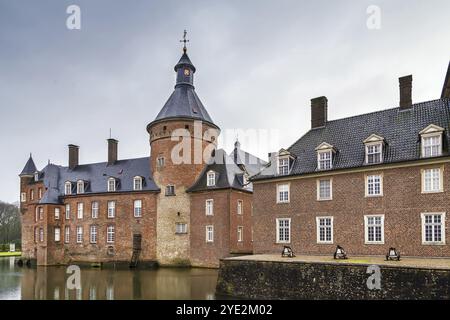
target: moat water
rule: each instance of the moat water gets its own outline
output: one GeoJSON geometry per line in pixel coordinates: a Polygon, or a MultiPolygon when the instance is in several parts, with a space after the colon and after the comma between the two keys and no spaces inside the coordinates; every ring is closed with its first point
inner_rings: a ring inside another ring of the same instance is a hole
{"type": "Polygon", "coordinates": [[[81,289],[67,289],[67,280],[71,275],[66,273],[68,267],[40,267],[30,268],[17,266],[13,257],[0,258],[0,300],[106,300],[136,300],[145,299],[152,300],[156,299],[173,300],[183,299],[190,300],[202,300],[215,299],[215,289],[219,270],[211,269],[187,268],[161,268],[153,270],[121,270],[99,269],[81,269],[81,289]]]}

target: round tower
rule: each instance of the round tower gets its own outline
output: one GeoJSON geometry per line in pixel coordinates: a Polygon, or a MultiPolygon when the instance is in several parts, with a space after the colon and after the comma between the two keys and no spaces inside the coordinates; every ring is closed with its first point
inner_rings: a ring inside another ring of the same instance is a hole
{"type": "Polygon", "coordinates": [[[217,146],[217,137],[220,132],[219,127],[215,125],[196,93],[193,80],[196,69],[190,60],[184,47],[182,56],[175,66],[176,80],[174,91],[157,116],[147,127],[150,138],[151,155],[150,164],[154,180],[161,189],[158,201],[157,214],[157,255],[159,263],[163,265],[189,264],[190,199],[186,191],[196,180],[199,176],[212,151],[217,146]]]}

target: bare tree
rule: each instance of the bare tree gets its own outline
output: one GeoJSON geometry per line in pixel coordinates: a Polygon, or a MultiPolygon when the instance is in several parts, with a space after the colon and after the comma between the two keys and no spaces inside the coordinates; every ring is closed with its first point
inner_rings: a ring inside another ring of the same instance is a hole
{"type": "Polygon", "coordinates": [[[5,203],[0,201],[0,244],[7,244],[11,242],[20,242],[21,237],[21,233],[20,212],[18,207],[12,204],[5,203]]]}

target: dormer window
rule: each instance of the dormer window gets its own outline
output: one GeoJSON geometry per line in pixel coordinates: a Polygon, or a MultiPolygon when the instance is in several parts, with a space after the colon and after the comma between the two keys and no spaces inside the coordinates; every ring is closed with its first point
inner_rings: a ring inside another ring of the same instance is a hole
{"type": "Polygon", "coordinates": [[[108,179],[108,192],[115,192],[116,190],[116,179],[111,177],[111,178],[108,179]]]}
{"type": "Polygon", "coordinates": [[[285,175],[289,174],[289,159],[288,157],[278,158],[278,169],[279,175],[285,175]]]}
{"type": "Polygon", "coordinates": [[[142,190],[142,177],[136,176],[138,177],[134,177],[133,185],[133,189],[136,191],[138,191],[142,190]]]}
{"type": "Polygon", "coordinates": [[[318,153],[318,162],[319,170],[328,170],[332,168],[332,154],[331,150],[329,151],[323,151],[318,153]]]}
{"type": "Polygon", "coordinates": [[[290,171],[291,164],[294,158],[292,154],[287,150],[283,149],[282,149],[278,152],[277,167],[277,171],[278,175],[288,175],[290,171]]]}
{"type": "Polygon", "coordinates": [[[216,184],[216,173],[213,171],[211,171],[207,173],[207,186],[215,186],[216,184]]]}
{"type": "Polygon", "coordinates": [[[440,156],[442,153],[442,137],[444,129],[436,125],[431,124],[420,132],[421,138],[421,156],[425,158],[430,157],[440,156]]]}
{"type": "Polygon", "coordinates": [[[77,183],[77,194],[83,194],[85,191],[85,182],[83,180],[79,180],[77,183]]]}
{"type": "Polygon", "coordinates": [[[368,138],[364,140],[365,148],[365,163],[368,164],[375,164],[383,162],[383,152],[384,138],[375,134],[371,134],[368,138]]]}
{"type": "Polygon", "coordinates": [[[35,182],[39,181],[39,172],[36,172],[34,175],[34,180],[35,182]]]}
{"type": "Polygon", "coordinates": [[[66,181],[68,182],[65,182],[65,195],[71,195],[72,193],[72,183],[70,181],[66,181]]]}
{"type": "Polygon", "coordinates": [[[318,169],[321,170],[327,170],[332,169],[333,165],[332,165],[334,149],[333,146],[327,143],[324,142],[321,144],[316,148],[318,161],[318,169]]]}

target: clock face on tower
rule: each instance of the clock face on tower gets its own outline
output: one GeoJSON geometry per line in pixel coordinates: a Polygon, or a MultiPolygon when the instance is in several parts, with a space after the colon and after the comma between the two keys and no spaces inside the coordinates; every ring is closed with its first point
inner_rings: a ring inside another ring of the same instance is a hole
{"type": "Polygon", "coordinates": [[[189,76],[190,74],[190,70],[188,69],[184,69],[184,74],[185,76],[189,76]]]}

